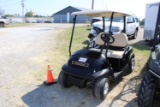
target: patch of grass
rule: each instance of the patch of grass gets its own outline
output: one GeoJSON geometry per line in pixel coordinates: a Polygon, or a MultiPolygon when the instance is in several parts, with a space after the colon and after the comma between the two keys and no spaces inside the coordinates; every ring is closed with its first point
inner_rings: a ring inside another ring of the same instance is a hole
{"type": "Polygon", "coordinates": [[[150,54],[150,49],[146,47],[135,44],[132,44],[134,45],[130,45],[134,48],[135,57],[135,61],[136,63],[135,70],[133,71],[138,72],[143,72],[143,71],[145,68],[145,64],[146,64],[150,54]]]}
{"type": "Polygon", "coordinates": [[[30,23],[11,23],[9,24],[4,26],[8,28],[9,27],[16,27],[29,26],[34,25],[30,23]]]}
{"type": "MultiPolygon", "coordinates": [[[[62,65],[66,63],[68,58],[69,58],[69,54],[68,50],[70,41],[70,39],[72,28],[69,28],[67,29],[57,36],[57,40],[58,40],[55,50],[53,53],[52,65],[54,65],[54,67],[53,71],[56,71],[57,75],[61,69],[62,65]]],[[[72,48],[72,53],[73,53],[77,50],[82,49],[82,48],[87,46],[87,41],[86,41],[88,37],[89,31],[89,27],[85,26],[81,27],[76,27],[73,39],[72,48]]],[[[141,72],[146,63],[148,58],[149,58],[150,51],[149,48],[148,48],[134,44],[130,46],[133,46],[135,55],[136,66],[134,72],[138,73],[141,72]]]]}
{"type": "MultiPolygon", "coordinates": [[[[53,72],[55,76],[59,76],[58,75],[61,70],[61,67],[66,63],[68,58],[69,58],[69,52],[68,52],[70,40],[72,28],[69,28],[65,30],[58,34],[56,39],[57,41],[57,42],[56,46],[52,52],[52,58],[50,62],[53,67],[53,72]]],[[[86,41],[89,33],[89,31],[87,29],[90,27],[84,26],[82,27],[76,27],[73,39],[72,47],[71,51],[72,49],[72,55],[76,50],[83,49],[81,48],[88,46],[82,42],[86,41]]]]}

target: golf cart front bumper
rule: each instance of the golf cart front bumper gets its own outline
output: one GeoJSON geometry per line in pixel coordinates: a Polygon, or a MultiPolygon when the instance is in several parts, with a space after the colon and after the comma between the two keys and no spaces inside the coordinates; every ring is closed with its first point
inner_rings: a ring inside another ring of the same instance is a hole
{"type": "Polygon", "coordinates": [[[90,74],[84,73],[87,71],[80,70],[75,68],[69,67],[65,64],[62,68],[62,71],[61,72],[68,74],[69,77],[73,85],[75,85],[82,88],[86,87],[86,83],[90,81],[93,82],[94,82],[94,80],[102,76],[108,75],[110,73],[108,69],[106,69],[101,71],[95,72],[97,73],[90,74]]]}

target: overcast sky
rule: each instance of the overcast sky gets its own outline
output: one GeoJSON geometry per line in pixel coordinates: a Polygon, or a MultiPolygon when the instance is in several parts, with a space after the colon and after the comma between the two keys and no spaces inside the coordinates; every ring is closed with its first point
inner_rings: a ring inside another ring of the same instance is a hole
{"type": "MultiPolygon", "coordinates": [[[[24,0],[25,8],[25,12],[31,10],[37,14],[42,15],[47,15],[51,16],[54,13],[70,5],[72,6],[86,8],[90,9],[91,7],[91,2],[92,0],[24,0]]],[[[160,1],[160,0],[94,0],[95,1],[95,5],[94,8],[97,9],[110,9],[124,11],[129,11],[133,13],[142,19],[145,15],[145,6],[147,3],[156,2],[160,1]]],[[[0,8],[5,10],[5,13],[8,14],[21,14],[22,12],[21,1],[23,0],[0,0],[0,8]]]]}

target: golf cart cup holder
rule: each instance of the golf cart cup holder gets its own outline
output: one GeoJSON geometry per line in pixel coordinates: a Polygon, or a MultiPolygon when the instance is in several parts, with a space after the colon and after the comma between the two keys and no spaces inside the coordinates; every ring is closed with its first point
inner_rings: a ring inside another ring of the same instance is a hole
{"type": "Polygon", "coordinates": [[[115,40],[113,36],[106,33],[102,33],[101,35],[101,39],[106,43],[113,43],[115,40]]]}

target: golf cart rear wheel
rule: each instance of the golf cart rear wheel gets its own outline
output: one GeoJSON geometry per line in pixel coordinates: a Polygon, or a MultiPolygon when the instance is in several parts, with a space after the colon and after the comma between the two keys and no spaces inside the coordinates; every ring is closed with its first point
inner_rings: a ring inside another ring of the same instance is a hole
{"type": "Polygon", "coordinates": [[[72,86],[72,85],[69,79],[68,75],[62,72],[60,72],[58,79],[59,84],[63,87],[67,88],[71,86],[72,86]]]}
{"type": "Polygon", "coordinates": [[[134,70],[135,64],[135,60],[133,56],[132,56],[129,62],[129,65],[130,73],[134,70]]]}
{"type": "Polygon", "coordinates": [[[94,85],[93,92],[93,96],[97,98],[98,99],[102,100],[105,99],[105,98],[107,95],[109,91],[110,87],[109,80],[106,78],[100,78],[97,80],[96,81],[94,85]]]}
{"type": "Polygon", "coordinates": [[[154,100],[155,93],[156,89],[156,83],[155,78],[150,74],[148,73],[147,72],[143,78],[139,91],[138,98],[138,103],[139,107],[152,107],[154,100]]]}

